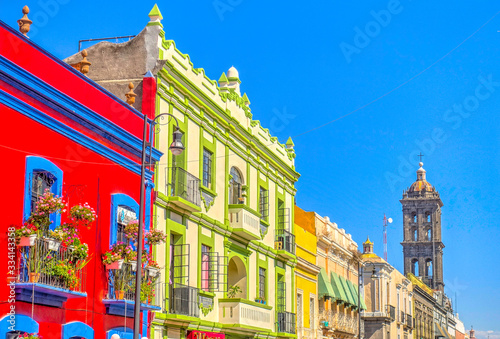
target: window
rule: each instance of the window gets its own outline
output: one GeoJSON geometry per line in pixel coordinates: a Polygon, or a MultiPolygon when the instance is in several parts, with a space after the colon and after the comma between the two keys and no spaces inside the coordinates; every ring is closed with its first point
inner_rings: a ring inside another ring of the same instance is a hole
{"type": "Polygon", "coordinates": [[[210,266],[210,247],[206,245],[202,245],[201,251],[202,255],[201,260],[201,266],[202,270],[201,281],[202,285],[201,287],[203,291],[209,291],[210,289],[210,270],[209,272],[210,266]]]}
{"type": "Polygon", "coordinates": [[[266,295],[265,291],[266,283],[266,269],[259,267],[259,298],[265,300],[266,295]]]}
{"type": "Polygon", "coordinates": [[[283,275],[278,275],[278,279],[277,300],[277,310],[280,314],[280,312],[285,312],[286,310],[286,286],[285,284],[283,275]]]}
{"type": "Polygon", "coordinates": [[[303,325],[303,296],[301,293],[297,293],[297,329],[299,329],[299,332],[298,331],[299,337],[301,333],[302,335],[302,331],[300,331],[302,329],[303,325]]]}
{"type": "Polygon", "coordinates": [[[54,183],[56,179],[54,175],[47,171],[36,170],[32,172],[32,178],[31,201],[31,206],[30,210],[32,213],[35,209],[37,202],[47,189],[50,190],[54,183]]]}
{"type": "Polygon", "coordinates": [[[431,215],[429,214],[426,215],[427,222],[431,222],[431,215]]]}
{"type": "MultiPolygon", "coordinates": [[[[119,241],[126,243],[127,241],[124,232],[124,228],[130,221],[138,219],[139,211],[139,204],[133,199],[127,195],[118,193],[111,196],[111,215],[110,236],[109,245],[111,246],[119,241]]],[[[148,224],[144,225],[147,232],[149,229],[149,225],[148,224]]]]}
{"type": "Polygon", "coordinates": [[[417,241],[418,239],[418,233],[417,229],[414,229],[413,232],[413,241],[417,241]]]}
{"type": "Polygon", "coordinates": [[[417,276],[421,275],[419,273],[419,264],[417,259],[414,259],[412,262],[412,270],[411,268],[412,273],[416,276],[417,276]]]}
{"type": "Polygon", "coordinates": [[[260,187],[259,207],[260,207],[259,211],[261,215],[261,219],[265,220],[266,221],[268,220],[269,208],[269,204],[268,191],[262,187],[260,187]]]}
{"type": "Polygon", "coordinates": [[[417,221],[417,217],[416,213],[413,213],[412,218],[413,222],[416,223],[417,221]]]}
{"type": "Polygon", "coordinates": [[[309,328],[313,331],[315,327],[315,321],[314,323],[315,315],[315,298],[312,298],[311,296],[309,303],[309,308],[310,312],[309,319],[309,328]]]}
{"type": "Polygon", "coordinates": [[[213,154],[211,152],[204,148],[203,151],[203,185],[207,188],[211,188],[212,178],[212,158],[213,154]]]}
{"type": "Polygon", "coordinates": [[[433,230],[429,229],[427,231],[427,239],[428,241],[432,241],[432,231],[433,230]]]}
{"type": "Polygon", "coordinates": [[[232,167],[230,171],[231,178],[229,190],[229,203],[232,204],[238,204],[243,203],[242,191],[242,184],[243,182],[241,173],[236,167],[232,167]]]}

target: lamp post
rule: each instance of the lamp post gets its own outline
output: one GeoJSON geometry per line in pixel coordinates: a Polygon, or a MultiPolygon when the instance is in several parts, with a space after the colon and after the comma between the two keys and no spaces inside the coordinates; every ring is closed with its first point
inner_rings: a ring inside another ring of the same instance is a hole
{"type": "MultiPolygon", "coordinates": [[[[363,278],[364,268],[365,264],[360,260],[358,261],[359,267],[359,274],[358,272],[359,277],[358,286],[358,339],[361,339],[361,286],[363,283],[363,278]]],[[[373,269],[371,277],[373,279],[377,278],[376,274],[376,270],[375,263],[371,262],[366,262],[366,266],[373,266],[373,269]]]]}
{"type": "MultiPolygon", "coordinates": [[[[148,122],[148,116],[144,114],[143,131],[142,158],[141,163],[140,198],[139,223],[137,246],[137,264],[135,292],[134,319],[134,339],[141,339],[140,332],[140,315],[142,272],[142,261],[143,239],[145,192],[146,147],[150,145],[150,163],[151,161],[151,157],[152,141],[147,142],[148,122]]],[[[161,113],[152,120],[151,126],[154,126],[159,118],[164,119],[165,115],[174,119],[176,123],[176,128],[173,134],[173,141],[169,147],[169,149],[173,155],[179,155],[185,150],[181,140],[182,134],[179,130],[179,125],[177,120],[171,113],[161,113]]]]}

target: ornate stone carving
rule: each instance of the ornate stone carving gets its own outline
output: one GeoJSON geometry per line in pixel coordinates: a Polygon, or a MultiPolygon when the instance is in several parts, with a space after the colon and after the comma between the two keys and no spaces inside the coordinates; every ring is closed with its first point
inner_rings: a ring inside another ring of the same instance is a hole
{"type": "Polygon", "coordinates": [[[22,10],[23,16],[22,18],[17,21],[19,26],[19,30],[23,35],[27,37],[27,33],[28,33],[30,29],[30,25],[32,24],[32,21],[28,18],[29,8],[28,6],[24,6],[22,10]]]}

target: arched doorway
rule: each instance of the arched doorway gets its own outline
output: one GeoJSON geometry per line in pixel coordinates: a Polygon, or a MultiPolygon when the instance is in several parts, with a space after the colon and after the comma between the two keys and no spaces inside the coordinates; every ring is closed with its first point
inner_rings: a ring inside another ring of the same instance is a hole
{"type": "Polygon", "coordinates": [[[242,259],[234,255],[230,260],[228,266],[228,287],[234,286],[238,286],[242,291],[235,295],[235,298],[240,298],[247,299],[247,276],[246,267],[242,259]]]}

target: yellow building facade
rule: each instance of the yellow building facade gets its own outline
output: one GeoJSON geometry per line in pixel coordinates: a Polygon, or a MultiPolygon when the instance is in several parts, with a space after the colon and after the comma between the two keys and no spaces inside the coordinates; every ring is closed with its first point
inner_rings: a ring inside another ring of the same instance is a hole
{"type": "Polygon", "coordinates": [[[295,225],[296,247],[297,262],[295,272],[296,298],[297,304],[296,308],[297,312],[297,337],[307,339],[317,338],[318,324],[317,318],[318,312],[318,293],[317,278],[320,271],[320,267],[316,265],[317,245],[317,241],[314,212],[306,212],[295,205],[295,225]]]}

